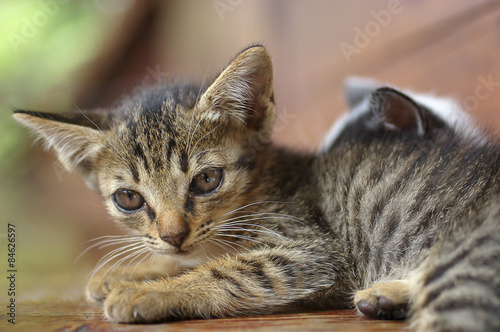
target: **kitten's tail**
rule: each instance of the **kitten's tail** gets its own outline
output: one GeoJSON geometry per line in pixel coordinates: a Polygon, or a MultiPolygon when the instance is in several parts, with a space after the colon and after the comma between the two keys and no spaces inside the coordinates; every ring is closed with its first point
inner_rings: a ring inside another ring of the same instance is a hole
{"type": "Polygon", "coordinates": [[[458,234],[452,234],[444,244],[426,262],[418,274],[418,286],[415,290],[413,298],[413,328],[418,331],[500,331],[500,208],[495,207],[487,214],[468,221],[468,226],[480,224],[476,229],[458,234]]]}

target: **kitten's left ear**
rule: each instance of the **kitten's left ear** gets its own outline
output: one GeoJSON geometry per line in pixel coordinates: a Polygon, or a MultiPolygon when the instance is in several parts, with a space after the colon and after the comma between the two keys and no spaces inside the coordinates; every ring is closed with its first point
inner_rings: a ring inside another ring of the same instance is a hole
{"type": "Polygon", "coordinates": [[[252,46],[241,52],[223,71],[205,92],[197,106],[203,108],[207,119],[231,119],[241,123],[248,129],[262,132],[271,130],[275,117],[273,86],[272,63],[269,55],[263,46],[252,46]]]}
{"type": "Polygon", "coordinates": [[[92,189],[97,189],[97,182],[93,170],[93,166],[99,151],[103,145],[103,134],[101,131],[109,128],[106,113],[99,111],[62,113],[62,114],[25,111],[15,111],[13,117],[22,124],[32,130],[38,138],[42,140],[46,148],[54,150],[58,159],[68,171],[74,171],[79,174],[92,189]]]}

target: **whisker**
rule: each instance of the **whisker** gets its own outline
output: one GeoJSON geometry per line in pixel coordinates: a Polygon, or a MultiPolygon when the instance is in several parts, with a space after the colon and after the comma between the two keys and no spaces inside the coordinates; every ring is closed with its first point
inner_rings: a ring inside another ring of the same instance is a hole
{"type": "Polygon", "coordinates": [[[122,236],[101,236],[101,237],[93,239],[86,241],[86,243],[100,241],[91,245],[87,248],[75,259],[75,263],[88,252],[92,249],[96,247],[99,249],[123,243],[130,243],[142,240],[138,237],[122,236]]]}
{"type": "Polygon", "coordinates": [[[107,136],[96,123],[91,120],[87,115],[83,113],[79,107],[75,104],[74,105],[79,112],[90,122],[95,126],[97,130],[101,133],[108,142],[110,146],[119,157],[121,155],[118,151],[114,145],[107,136]]]}
{"type": "Polygon", "coordinates": [[[283,238],[284,236],[271,229],[264,226],[260,224],[248,223],[248,221],[256,220],[260,220],[262,218],[252,218],[248,219],[245,219],[240,222],[233,222],[230,224],[222,224],[214,226],[213,229],[218,230],[233,230],[246,231],[260,233],[265,233],[274,235],[283,238]],[[259,229],[243,227],[246,226],[259,228],[259,229]]]}
{"type": "Polygon", "coordinates": [[[197,122],[197,123],[193,131],[190,136],[190,137],[188,141],[188,155],[191,152],[192,140],[193,139],[196,132],[203,119],[204,118],[200,118],[197,122]]]}
{"type": "MultiPolygon", "coordinates": [[[[196,98],[195,105],[197,105],[202,95],[202,93],[204,89],[205,82],[207,78],[208,71],[210,66],[210,62],[209,65],[208,65],[203,79],[201,84],[196,98]]],[[[195,117],[196,112],[193,110],[189,124],[189,130],[190,132],[193,121],[195,117]]],[[[190,139],[188,146],[188,154],[190,153],[191,149],[191,141],[190,139]]],[[[196,127],[192,135],[193,136],[196,131],[196,127]]]]}
{"type": "Polygon", "coordinates": [[[210,59],[205,72],[204,77],[200,86],[200,87],[196,100],[196,104],[198,103],[200,98],[202,94],[203,88],[205,84],[205,82],[208,76],[208,72],[210,67],[211,61],[211,59],[210,59]]]}
{"type": "Polygon", "coordinates": [[[140,244],[130,248],[129,248],[131,245],[119,248],[114,250],[114,254],[109,254],[109,253],[104,257],[97,263],[95,268],[91,271],[90,278],[92,279],[99,270],[108,263],[115,259],[132,251],[134,251],[140,249],[144,246],[144,244],[140,244]],[[106,259],[104,258],[107,257],[106,259]]]}
{"type": "Polygon", "coordinates": [[[139,254],[128,262],[129,263],[125,266],[124,271],[128,269],[132,262],[133,262],[144,253],[149,252],[147,251],[152,252],[146,247],[145,247],[138,252],[139,254]]]}
{"type": "Polygon", "coordinates": [[[143,245],[138,245],[134,247],[126,250],[124,249],[126,248],[120,248],[116,249],[111,253],[109,253],[102,258],[101,259],[96,265],[96,267],[91,271],[92,277],[99,270],[108,263],[115,259],[132,251],[134,251],[141,248],[142,246],[143,245]]]}
{"type": "Polygon", "coordinates": [[[98,265],[109,257],[114,255],[122,251],[131,247],[138,246],[142,246],[145,244],[139,243],[133,243],[131,244],[117,248],[111,251],[101,258],[97,263],[98,265]]]}
{"type": "Polygon", "coordinates": [[[269,217],[273,217],[276,219],[287,219],[291,221],[294,221],[304,226],[305,226],[305,220],[296,217],[278,213],[266,212],[262,213],[252,213],[234,217],[227,219],[223,221],[223,224],[228,224],[234,221],[236,221],[250,217],[257,217],[253,219],[250,220],[257,220],[261,218],[262,219],[273,220],[271,219],[274,219],[269,217]]]}
{"type": "Polygon", "coordinates": [[[235,238],[244,240],[267,246],[268,244],[264,241],[258,239],[243,235],[237,234],[231,234],[217,233],[218,236],[222,236],[235,238]]]}
{"type": "Polygon", "coordinates": [[[102,239],[117,238],[133,238],[140,237],[142,236],[134,235],[105,235],[103,236],[102,236],[85,241],[85,243],[97,241],[102,239]]]}
{"type": "Polygon", "coordinates": [[[199,142],[204,138],[210,134],[218,128],[219,124],[219,122],[217,125],[208,132],[206,133],[199,139],[198,140],[194,145],[192,148],[193,149],[195,149],[199,142]]]}
{"type": "Polygon", "coordinates": [[[204,256],[205,254],[205,259],[208,260],[210,259],[208,255],[208,249],[207,251],[203,243],[201,243],[199,244],[202,249],[204,256]]]}
{"type": "Polygon", "coordinates": [[[233,246],[234,245],[236,245],[245,250],[247,248],[241,244],[236,242],[229,242],[231,241],[221,239],[213,238],[214,239],[209,239],[209,242],[211,242],[217,245],[223,249],[226,250],[221,246],[226,246],[238,253],[239,251],[238,249],[233,246]]]}
{"type": "Polygon", "coordinates": [[[111,270],[111,272],[115,270],[120,264],[128,259],[130,259],[134,260],[143,253],[149,249],[143,248],[136,252],[135,251],[120,259],[111,266],[106,271],[102,276],[103,279],[111,270]]]}
{"type": "Polygon", "coordinates": [[[152,257],[150,261],[150,266],[151,270],[153,268],[153,264],[157,258],[158,258],[159,254],[151,251],[153,253],[152,257]]]}
{"type": "Polygon", "coordinates": [[[153,252],[149,250],[146,250],[150,252],[146,254],[142,259],[137,262],[133,270],[132,269],[132,273],[136,270],[139,265],[149,256],[153,254],[153,252]]]}
{"type": "Polygon", "coordinates": [[[239,211],[248,207],[260,204],[292,204],[292,202],[288,202],[270,201],[259,201],[261,202],[256,202],[250,203],[235,209],[228,212],[215,219],[216,220],[217,220],[229,214],[231,214],[239,211]]]}
{"type": "Polygon", "coordinates": [[[266,228],[262,230],[263,229],[254,229],[250,228],[238,227],[230,226],[232,227],[224,228],[220,228],[216,230],[221,231],[244,231],[250,233],[254,233],[270,235],[276,236],[276,237],[285,239],[283,238],[286,238],[280,234],[266,228]]]}

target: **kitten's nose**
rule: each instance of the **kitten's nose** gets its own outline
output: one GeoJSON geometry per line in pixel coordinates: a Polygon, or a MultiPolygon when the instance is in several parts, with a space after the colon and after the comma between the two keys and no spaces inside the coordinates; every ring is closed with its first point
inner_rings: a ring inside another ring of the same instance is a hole
{"type": "Polygon", "coordinates": [[[185,239],[189,232],[189,229],[185,229],[175,234],[164,234],[160,235],[160,238],[164,241],[177,248],[180,248],[185,239]]]}

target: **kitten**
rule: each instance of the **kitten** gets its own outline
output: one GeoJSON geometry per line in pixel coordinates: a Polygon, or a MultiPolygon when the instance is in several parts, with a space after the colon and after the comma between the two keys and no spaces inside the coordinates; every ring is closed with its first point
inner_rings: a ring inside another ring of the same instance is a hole
{"type": "Polygon", "coordinates": [[[275,113],[270,57],[262,45],[244,49],[209,86],[169,86],[139,93],[110,110],[57,114],[17,111],[13,116],[35,132],[57,155],[63,166],[78,173],[90,187],[98,191],[115,222],[131,231],[127,252],[150,250],[158,255],[173,257],[177,264],[155,262],[133,272],[100,273],[90,280],[86,293],[91,300],[103,303],[106,318],[116,322],[132,323],[272,313],[301,304],[321,308],[346,308],[354,306],[367,317],[391,319],[411,318],[417,330],[500,330],[500,148],[470,128],[468,120],[450,120],[450,111],[433,109],[434,105],[449,105],[434,98],[412,97],[389,87],[367,87],[357,83],[347,88],[353,110],[335,127],[320,152],[312,154],[294,152],[269,144],[275,113]]]}

